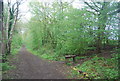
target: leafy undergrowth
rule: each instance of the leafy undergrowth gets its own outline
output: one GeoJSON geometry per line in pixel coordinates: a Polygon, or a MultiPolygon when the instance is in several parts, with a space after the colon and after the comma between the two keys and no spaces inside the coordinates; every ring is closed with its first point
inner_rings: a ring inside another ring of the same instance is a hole
{"type": "Polygon", "coordinates": [[[57,61],[63,61],[64,59],[64,57],[62,55],[61,57],[57,55],[49,54],[44,54],[39,57],[41,57],[45,59],[57,61]]]}
{"type": "Polygon", "coordinates": [[[15,68],[15,66],[11,65],[10,64],[8,61],[11,56],[12,58],[10,59],[13,59],[16,54],[18,54],[19,51],[22,45],[22,40],[19,34],[15,34],[12,39],[11,48],[11,54],[5,54],[3,58],[1,55],[0,59],[4,59],[5,61],[5,63],[0,63],[0,67],[2,68],[2,73],[5,73],[9,70],[15,68]]]}
{"type": "Polygon", "coordinates": [[[82,79],[115,79],[119,77],[118,74],[118,58],[120,58],[120,56],[117,55],[119,54],[113,54],[112,56],[114,57],[110,58],[107,59],[103,57],[100,57],[96,56],[91,59],[92,60],[85,61],[82,65],[78,64],[77,66],[73,67],[73,72],[72,70],[73,77],[79,78],[82,79]]]}
{"type": "MultiPolygon", "coordinates": [[[[2,70],[1,73],[5,74],[6,72],[7,74],[7,71],[12,69],[16,67],[12,65],[9,65],[11,64],[7,61],[4,63],[0,63],[0,66],[2,70]]],[[[8,58],[1,57],[0,59],[8,60],[8,58]]]]}
{"type": "Polygon", "coordinates": [[[49,60],[58,61],[64,61],[65,60],[63,55],[60,55],[54,52],[50,49],[43,48],[45,49],[41,48],[41,50],[36,50],[38,51],[34,50],[33,50],[29,48],[27,48],[28,50],[29,51],[33,54],[41,58],[49,60]],[[47,50],[47,51],[46,52],[46,50],[47,50]]]}
{"type": "Polygon", "coordinates": [[[0,67],[2,67],[2,70],[0,74],[6,74],[8,70],[10,70],[16,67],[10,65],[9,62],[4,62],[6,63],[0,63],[0,67]]]}
{"type": "Polygon", "coordinates": [[[15,49],[10,52],[12,53],[10,54],[15,55],[19,52],[20,48],[21,47],[17,48],[13,48],[15,49]]]}
{"type": "Polygon", "coordinates": [[[2,67],[2,72],[3,74],[8,73],[6,72],[16,67],[12,65],[7,61],[9,58],[11,55],[12,58],[16,56],[15,55],[19,52],[20,48],[19,46],[18,48],[12,49],[11,54],[10,56],[8,55],[9,56],[5,56],[5,58],[1,57],[2,59],[6,60],[6,62],[4,63],[0,63],[0,67],[2,67]]]}
{"type": "Polygon", "coordinates": [[[13,66],[11,66],[10,67],[9,62],[5,62],[7,63],[1,63],[2,67],[2,71],[6,71],[11,69],[13,66]]]}

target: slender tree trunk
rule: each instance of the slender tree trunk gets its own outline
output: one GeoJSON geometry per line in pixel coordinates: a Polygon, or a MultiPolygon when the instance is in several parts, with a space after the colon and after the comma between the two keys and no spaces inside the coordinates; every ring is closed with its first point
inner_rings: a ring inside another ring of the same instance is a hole
{"type": "Polygon", "coordinates": [[[8,40],[8,54],[12,53],[11,52],[11,46],[12,38],[14,31],[15,26],[17,21],[17,17],[16,15],[13,23],[11,27],[12,27],[12,28],[10,32],[10,36],[8,40]]]}
{"type": "MultiPolygon", "coordinates": [[[[5,33],[5,28],[3,22],[4,24],[3,19],[3,0],[0,0],[0,54],[2,54],[2,58],[4,58],[6,53],[6,45],[5,40],[6,42],[5,36],[6,38],[5,33]]],[[[5,62],[5,59],[2,59],[2,62],[5,62]]]]}
{"type": "MultiPolygon", "coordinates": [[[[118,23],[118,48],[120,48],[120,12],[119,10],[118,15],[119,20],[118,23]]],[[[120,11],[120,0],[118,3],[118,8],[120,11]]]]}
{"type": "Polygon", "coordinates": [[[3,13],[3,2],[4,1],[0,0],[0,53],[2,53],[2,35],[3,23],[3,15],[2,17],[3,13]]]}
{"type": "MultiPolygon", "coordinates": [[[[107,36],[106,39],[106,45],[109,45],[109,37],[107,36]]],[[[109,26],[107,30],[110,31],[110,27],[109,26]]],[[[111,33],[107,32],[106,35],[110,35],[109,34],[111,33]]]]}
{"type": "Polygon", "coordinates": [[[8,55],[9,53],[9,44],[8,43],[9,39],[8,35],[9,31],[8,33],[9,29],[10,17],[10,4],[9,0],[8,1],[8,5],[7,16],[6,29],[6,43],[7,41],[6,46],[6,51],[8,55]]]}
{"type": "Polygon", "coordinates": [[[7,27],[6,25],[7,29],[7,53],[10,54],[11,50],[11,46],[12,38],[14,31],[17,20],[18,17],[19,5],[21,3],[17,2],[16,1],[17,6],[16,4],[16,10],[18,11],[14,12],[14,10],[12,14],[14,15],[11,15],[10,12],[10,8],[11,10],[10,6],[10,2],[8,2],[8,12],[7,23],[7,27]],[[13,21],[10,20],[12,19],[13,21]],[[13,22],[12,24],[11,22],[12,22],[13,22]],[[10,22],[11,24],[10,26],[10,22]],[[10,27],[10,31],[9,29],[10,27]]]}
{"type": "Polygon", "coordinates": [[[101,22],[101,19],[99,14],[98,17],[99,15],[98,20],[99,18],[98,22],[98,26],[97,39],[97,43],[96,41],[97,44],[96,45],[97,53],[101,53],[102,43],[102,39],[101,35],[104,34],[100,31],[102,28],[102,26],[100,22],[101,22]]]}
{"type": "MultiPolygon", "coordinates": [[[[101,39],[101,35],[102,34],[98,33],[97,40],[96,44],[97,43],[96,45],[97,53],[101,53],[101,47],[102,43],[101,39]]],[[[98,31],[100,28],[99,26],[98,31]]]]}
{"type": "Polygon", "coordinates": [[[120,48],[120,12],[118,15],[119,19],[118,26],[118,48],[120,48]]]}

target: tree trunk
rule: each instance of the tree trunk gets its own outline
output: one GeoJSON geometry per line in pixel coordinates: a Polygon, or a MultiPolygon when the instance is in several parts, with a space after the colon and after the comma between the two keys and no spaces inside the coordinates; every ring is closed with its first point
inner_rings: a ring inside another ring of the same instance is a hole
{"type": "MultiPolygon", "coordinates": [[[[5,56],[6,52],[6,45],[5,40],[6,42],[5,36],[6,38],[5,34],[5,30],[4,26],[3,22],[4,24],[3,19],[3,0],[0,0],[0,53],[2,54],[2,58],[4,58],[6,55],[5,56]]],[[[5,60],[6,59],[2,59],[2,62],[5,62],[5,60]]]]}
{"type": "Polygon", "coordinates": [[[8,48],[9,46],[8,50],[8,54],[12,53],[11,52],[11,41],[8,42],[8,48]]]}
{"type": "MultiPolygon", "coordinates": [[[[118,15],[119,20],[118,23],[118,48],[120,48],[120,12],[119,10],[118,15]]],[[[120,11],[120,0],[118,3],[118,8],[120,11]]]]}
{"type": "Polygon", "coordinates": [[[3,23],[3,15],[2,17],[3,13],[3,2],[0,0],[0,53],[2,53],[2,35],[3,23]]]}
{"type": "Polygon", "coordinates": [[[97,40],[96,44],[97,42],[96,47],[97,53],[101,53],[102,43],[102,36],[101,38],[102,32],[99,30],[103,29],[101,27],[101,23],[100,22],[101,18],[99,18],[98,23],[98,29],[97,36],[97,40]]]}
{"type": "Polygon", "coordinates": [[[8,35],[9,31],[8,33],[9,28],[10,18],[10,2],[8,0],[8,4],[7,15],[7,20],[5,28],[6,26],[6,53],[9,54],[8,52],[9,48],[8,42],[9,38],[8,35]]]}
{"type": "Polygon", "coordinates": [[[6,29],[8,31],[6,32],[7,36],[6,34],[7,38],[7,53],[10,54],[11,52],[11,44],[12,38],[14,31],[17,20],[18,16],[19,7],[19,3],[17,1],[16,4],[17,4],[16,9],[17,11],[15,13],[14,9],[12,12],[14,13],[10,14],[11,10],[10,12],[11,8],[10,7],[11,5],[10,4],[12,3],[8,2],[8,11],[7,24],[6,28],[7,27],[6,29]],[[11,20],[12,20],[12,21],[11,22],[11,20]]]}
{"type": "Polygon", "coordinates": [[[118,48],[120,48],[120,12],[118,15],[119,19],[118,26],[118,48]]]}
{"type": "Polygon", "coordinates": [[[8,40],[7,45],[8,47],[8,51],[7,49],[9,55],[11,52],[11,44],[12,38],[14,31],[15,26],[17,21],[17,16],[15,16],[15,18],[11,27],[11,29],[8,40]]]}
{"type": "Polygon", "coordinates": [[[99,33],[97,37],[97,41],[96,44],[97,42],[96,47],[97,53],[101,53],[101,43],[102,43],[101,39],[101,35],[99,33]]]}

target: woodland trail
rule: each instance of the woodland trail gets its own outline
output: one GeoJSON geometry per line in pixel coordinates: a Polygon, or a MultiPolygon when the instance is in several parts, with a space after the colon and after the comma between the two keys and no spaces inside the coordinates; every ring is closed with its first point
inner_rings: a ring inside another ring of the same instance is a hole
{"type": "MultiPolygon", "coordinates": [[[[50,62],[47,60],[40,59],[40,58],[34,55],[27,51],[25,47],[22,47],[20,51],[16,56],[16,62],[12,62],[12,66],[13,65],[17,68],[10,70],[12,71],[9,71],[7,76],[9,76],[9,78],[16,79],[66,79],[66,74],[64,74],[68,72],[67,69],[68,71],[67,65],[66,67],[63,63],[54,61],[55,62],[51,62],[50,60],[50,62]]],[[[69,69],[70,71],[70,68],[69,69]]]]}

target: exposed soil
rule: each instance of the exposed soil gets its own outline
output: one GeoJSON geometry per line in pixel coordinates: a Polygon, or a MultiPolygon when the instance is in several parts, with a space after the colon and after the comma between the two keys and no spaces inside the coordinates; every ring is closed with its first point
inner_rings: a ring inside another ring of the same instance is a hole
{"type": "Polygon", "coordinates": [[[3,74],[3,79],[9,78],[10,79],[67,79],[67,77],[69,74],[70,68],[69,68],[64,64],[60,62],[53,61],[52,63],[50,60],[50,62],[39,58],[36,56],[28,52],[25,47],[22,47],[20,51],[15,57],[16,58],[11,58],[10,61],[10,63],[16,67],[15,69],[10,70],[5,74],[3,74]]]}

